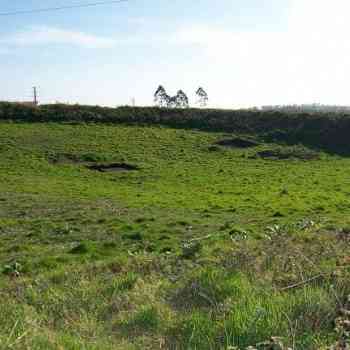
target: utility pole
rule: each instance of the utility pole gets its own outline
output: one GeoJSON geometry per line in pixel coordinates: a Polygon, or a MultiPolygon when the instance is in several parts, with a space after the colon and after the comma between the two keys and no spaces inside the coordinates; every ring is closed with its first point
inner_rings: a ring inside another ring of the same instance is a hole
{"type": "Polygon", "coordinates": [[[33,102],[36,107],[38,105],[37,94],[37,88],[35,85],[33,88],[33,102]]]}

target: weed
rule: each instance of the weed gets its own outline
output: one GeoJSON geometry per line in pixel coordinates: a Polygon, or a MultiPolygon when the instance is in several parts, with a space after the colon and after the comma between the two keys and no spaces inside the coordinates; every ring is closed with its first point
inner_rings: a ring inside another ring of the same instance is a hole
{"type": "Polygon", "coordinates": [[[145,332],[152,332],[157,331],[160,325],[160,318],[157,309],[153,306],[145,306],[135,313],[131,318],[126,321],[121,323],[121,327],[125,329],[126,331],[134,333],[145,332]]]}
{"type": "Polygon", "coordinates": [[[73,254],[87,254],[90,250],[90,248],[88,244],[86,243],[80,243],[70,250],[70,253],[73,254]]]}

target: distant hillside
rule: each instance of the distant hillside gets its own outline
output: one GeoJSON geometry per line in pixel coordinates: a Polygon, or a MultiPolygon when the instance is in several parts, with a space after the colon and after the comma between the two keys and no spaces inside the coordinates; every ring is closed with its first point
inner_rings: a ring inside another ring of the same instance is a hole
{"type": "Polygon", "coordinates": [[[344,154],[350,154],[350,144],[348,140],[350,133],[350,115],[343,113],[315,113],[248,110],[191,109],[169,109],[153,107],[128,107],[110,108],[95,106],[67,105],[62,104],[48,105],[43,105],[39,107],[35,107],[3,102],[0,105],[0,120],[6,120],[36,122],[83,122],[152,125],[164,125],[177,128],[187,128],[211,131],[236,132],[250,134],[255,134],[268,141],[294,143],[301,143],[328,151],[344,154]]]}

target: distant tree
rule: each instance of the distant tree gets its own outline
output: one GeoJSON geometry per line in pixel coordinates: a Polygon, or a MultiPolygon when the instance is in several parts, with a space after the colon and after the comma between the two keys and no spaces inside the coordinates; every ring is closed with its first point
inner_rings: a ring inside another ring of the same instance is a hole
{"type": "Polygon", "coordinates": [[[197,104],[201,107],[206,107],[208,103],[208,95],[205,90],[201,87],[200,86],[196,92],[197,101],[197,104]]]}
{"type": "Polygon", "coordinates": [[[171,99],[169,95],[166,92],[165,88],[161,85],[157,88],[157,89],[154,95],[154,102],[160,107],[169,107],[170,99],[171,99]]]}
{"type": "Polygon", "coordinates": [[[177,94],[176,96],[169,97],[168,103],[167,107],[170,108],[177,108],[178,106],[177,96],[178,98],[177,94]]]}
{"type": "Polygon", "coordinates": [[[189,100],[186,94],[181,90],[179,90],[175,96],[171,97],[168,95],[165,89],[161,84],[157,89],[154,95],[154,101],[159,107],[176,108],[188,108],[189,106],[189,100]]]}
{"type": "Polygon", "coordinates": [[[175,106],[177,108],[188,108],[189,106],[189,100],[186,94],[181,90],[179,90],[174,98],[175,106]]]}

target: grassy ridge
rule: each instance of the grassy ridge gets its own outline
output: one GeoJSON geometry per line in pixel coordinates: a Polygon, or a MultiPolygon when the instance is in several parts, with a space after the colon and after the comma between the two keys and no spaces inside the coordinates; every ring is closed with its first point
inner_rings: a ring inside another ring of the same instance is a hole
{"type": "Polygon", "coordinates": [[[36,122],[89,122],[148,125],[162,125],[179,128],[193,128],[207,131],[226,132],[240,132],[260,135],[268,141],[295,143],[299,143],[333,152],[344,154],[349,154],[350,150],[348,139],[350,132],[350,115],[331,113],[317,113],[313,114],[299,113],[263,112],[259,111],[239,110],[235,111],[223,110],[176,109],[172,110],[152,107],[130,107],[106,108],[95,106],[65,105],[61,104],[53,105],[44,105],[37,108],[10,103],[0,103],[0,119],[36,122]]]}
{"type": "Polygon", "coordinates": [[[335,328],[335,321],[346,307],[350,288],[349,247],[350,241],[349,158],[322,153],[311,159],[309,150],[263,142],[257,137],[255,147],[244,149],[218,146],[217,141],[233,137],[225,133],[150,126],[91,123],[17,123],[2,121],[0,125],[0,288],[0,348],[22,349],[231,349],[236,346],[240,349],[268,340],[272,336],[280,336],[285,344],[295,349],[326,349],[342,336],[335,328]],[[92,171],[87,165],[125,163],[137,165],[140,170],[113,172],[92,171]],[[290,159],[263,158],[256,155],[268,152],[297,155],[290,159]]]}

